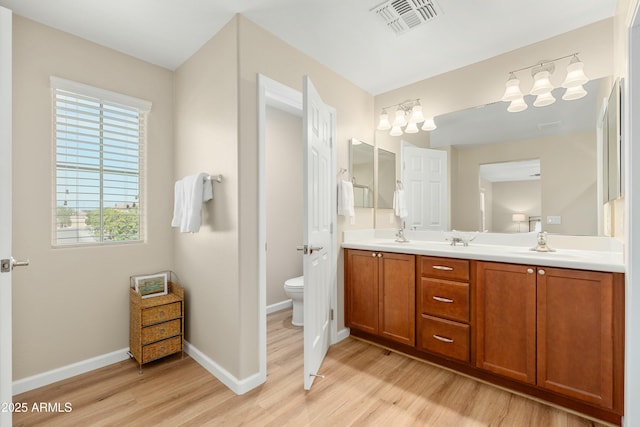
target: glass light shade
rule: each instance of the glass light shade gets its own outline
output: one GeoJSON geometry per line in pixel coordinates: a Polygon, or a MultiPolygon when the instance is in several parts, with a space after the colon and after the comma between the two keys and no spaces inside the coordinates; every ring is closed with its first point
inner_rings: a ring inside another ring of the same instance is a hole
{"type": "MultiPolygon", "coordinates": [[[[409,122],[410,123],[418,123],[422,122],[426,119],[425,118],[422,112],[422,108],[420,104],[415,104],[417,105],[414,105],[411,111],[411,116],[409,122]]],[[[417,126],[416,128],[416,133],[417,131],[417,126]]]]}
{"type": "Polygon", "coordinates": [[[389,120],[388,113],[384,110],[380,115],[379,122],[377,128],[379,130],[387,130],[391,128],[391,124],[389,120]]]}
{"type": "Polygon", "coordinates": [[[523,95],[520,88],[520,81],[513,75],[505,84],[506,87],[505,92],[501,100],[507,102],[509,102],[522,97],[523,95]]]}
{"type": "Polygon", "coordinates": [[[563,100],[576,100],[586,96],[587,92],[586,91],[581,84],[580,86],[576,86],[567,88],[563,96],[562,97],[563,100]]]}
{"type": "Polygon", "coordinates": [[[395,118],[392,126],[395,127],[401,127],[406,125],[407,124],[404,110],[403,110],[399,108],[395,113],[395,118]]]}
{"type": "Polygon", "coordinates": [[[571,61],[567,68],[567,75],[562,85],[565,88],[569,88],[583,85],[588,82],[589,78],[585,75],[583,70],[584,64],[575,57],[571,61]]]}
{"type": "Polygon", "coordinates": [[[535,95],[540,95],[549,92],[554,88],[550,81],[550,75],[549,71],[544,70],[536,73],[534,77],[534,83],[533,87],[530,92],[530,94],[535,95]]]}
{"type": "Polygon", "coordinates": [[[553,96],[551,92],[549,91],[550,92],[543,93],[538,95],[535,100],[533,104],[536,107],[540,107],[547,106],[553,104],[556,100],[553,96]]]}
{"type": "Polygon", "coordinates": [[[417,133],[419,130],[416,123],[410,121],[406,127],[404,131],[404,132],[409,133],[417,133]]]}
{"type": "Polygon", "coordinates": [[[403,134],[403,132],[400,126],[394,126],[391,128],[390,135],[393,136],[399,136],[403,134]]]}
{"type": "Polygon", "coordinates": [[[529,107],[521,96],[520,98],[512,100],[508,108],[507,109],[508,112],[520,112],[525,110],[529,107]]]}
{"type": "Polygon", "coordinates": [[[426,118],[421,129],[427,131],[431,131],[436,129],[437,127],[436,125],[433,117],[428,117],[430,118],[426,118]]]}

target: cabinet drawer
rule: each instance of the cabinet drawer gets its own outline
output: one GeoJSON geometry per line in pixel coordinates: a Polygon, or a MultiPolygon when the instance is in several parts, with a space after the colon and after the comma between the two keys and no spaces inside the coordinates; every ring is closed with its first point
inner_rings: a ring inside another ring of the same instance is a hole
{"type": "Polygon", "coordinates": [[[166,322],[143,328],[142,331],[142,345],[161,340],[166,338],[175,336],[181,334],[181,320],[179,319],[166,322]]]}
{"type": "Polygon", "coordinates": [[[444,258],[422,256],[421,259],[421,275],[424,277],[429,277],[462,281],[469,281],[469,261],[467,260],[444,258]]]}
{"type": "Polygon", "coordinates": [[[144,363],[178,352],[182,350],[181,345],[181,336],[178,336],[144,346],[142,350],[142,363],[144,363]]]}
{"type": "Polygon", "coordinates": [[[428,314],[453,320],[463,322],[469,322],[469,283],[455,282],[429,278],[421,278],[420,294],[422,314],[428,314]]]}
{"type": "Polygon", "coordinates": [[[419,345],[421,349],[440,354],[446,357],[468,362],[470,357],[469,352],[469,325],[454,322],[425,315],[421,315],[420,324],[419,341],[419,345]]]}
{"type": "Polygon", "coordinates": [[[142,312],[142,325],[148,325],[173,319],[181,317],[181,303],[179,302],[158,306],[145,309],[142,312]]]}

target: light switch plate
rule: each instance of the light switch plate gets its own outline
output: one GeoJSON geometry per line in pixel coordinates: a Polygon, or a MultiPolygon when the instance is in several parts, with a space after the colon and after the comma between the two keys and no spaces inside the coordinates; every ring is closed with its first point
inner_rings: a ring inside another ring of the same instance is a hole
{"type": "Polygon", "coordinates": [[[553,216],[549,215],[551,216],[547,216],[547,224],[552,225],[560,225],[561,223],[561,216],[553,216]]]}

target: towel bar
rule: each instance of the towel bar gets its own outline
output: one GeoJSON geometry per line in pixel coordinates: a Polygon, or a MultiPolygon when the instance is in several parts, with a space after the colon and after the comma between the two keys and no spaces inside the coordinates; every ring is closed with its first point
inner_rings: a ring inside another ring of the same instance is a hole
{"type": "Polygon", "coordinates": [[[214,181],[220,183],[223,181],[223,177],[222,174],[218,174],[220,175],[212,176],[211,175],[206,178],[206,180],[210,181],[214,181]]]}

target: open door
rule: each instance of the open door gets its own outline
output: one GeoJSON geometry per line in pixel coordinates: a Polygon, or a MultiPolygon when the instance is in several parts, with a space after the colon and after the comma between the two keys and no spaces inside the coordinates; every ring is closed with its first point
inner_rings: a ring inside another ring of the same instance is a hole
{"type": "Polygon", "coordinates": [[[333,142],[335,138],[335,110],[324,103],[314,87],[309,77],[304,75],[303,84],[303,197],[304,204],[303,221],[303,252],[304,292],[303,296],[304,312],[304,389],[309,390],[319,370],[329,345],[330,333],[331,288],[333,281],[333,270],[332,266],[335,248],[332,237],[333,220],[335,209],[335,179],[333,155],[333,142]]]}
{"type": "MultiPolygon", "coordinates": [[[[12,402],[12,298],[11,261],[12,219],[11,215],[12,185],[12,158],[11,154],[12,144],[12,74],[12,12],[0,6],[0,156],[0,259],[7,260],[2,262],[2,271],[9,270],[0,274],[0,403],[4,405],[12,402]]],[[[12,423],[11,411],[7,410],[3,406],[0,410],[0,427],[10,427],[12,423]]]]}
{"type": "Polygon", "coordinates": [[[403,167],[402,178],[406,194],[408,215],[405,221],[405,227],[410,229],[427,230],[448,230],[448,203],[447,180],[447,152],[442,150],[424,149],[403,142],[402,151],[402,159],[403,167]]]}

